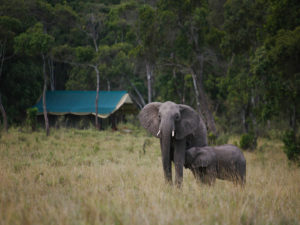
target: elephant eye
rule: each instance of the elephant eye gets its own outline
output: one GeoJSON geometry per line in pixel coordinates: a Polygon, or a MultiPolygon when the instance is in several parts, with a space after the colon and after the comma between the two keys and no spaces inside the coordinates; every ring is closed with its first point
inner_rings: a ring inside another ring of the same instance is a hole
{"type": "Polygon", "coordinates": [[[180,116],[177,114],[176,113],[175,118],[176,121],[180,120],[180,116]]]}

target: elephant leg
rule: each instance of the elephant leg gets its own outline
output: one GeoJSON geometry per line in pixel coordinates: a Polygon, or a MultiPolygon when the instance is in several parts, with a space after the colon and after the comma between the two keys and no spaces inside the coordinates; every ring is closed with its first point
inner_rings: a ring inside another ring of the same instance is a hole
{"type": "Polygon", "coordinates": [[[213,185],[215,183],[217,174],[215,173],[217,173],[216,170],[216,166],[209,166],[208,168],[207,166],[206,175],[206,183],[210,185],[213,185]]]}
{"type": "Polygon", "coordinates": [[[185,139],[181,140],[176,140],[175,142],[174,149],[175,147],[174,155],[175,173],[175,183],[177,187],[181,187],[183,179],[183,166],[185,162],[185,149],[186,143],[185,139]]]}
{"type": "Polygon", "coordinates": [[[192,172],[194,177],[197,181],[200,179],[200,175],[199,172],[195,169],[191,169],[192,172]]]}
{"type": "Polygon", "coordinates": [[[213,170],[211,168],[207,167],[199,167],[198,169],[197,167],[196,173],[194,175],[196,174],[198,176],[195,176],[196,180],[201,183],[204,184],[209,185],[213,185],[215,183],[216,177],[213,170]]]}
{"type": "Polygon", "coordinates": [[[171,160],[170,149],[169,151],[163,150],[163,146],[161,138],[160,141],[161,149],[162,159],[163,169],[164,173],[165,181],[170,184],[172,184],[172,171],[171,160]]]}
{"type": "Polygon", "coordinates": [[[204,177],[204,183],[209,185],[213,185],[215,182],[216,178],[213,176],[209,174],[206,174],[204,177]]]}
{"type": "Polygon", "coordinates": [[[202,183],[203,183],[203,173],[201,172],[201,168],[193,168],[195,169],[191,169],[195,179],[196,179],[197,182],[202,183]]]}

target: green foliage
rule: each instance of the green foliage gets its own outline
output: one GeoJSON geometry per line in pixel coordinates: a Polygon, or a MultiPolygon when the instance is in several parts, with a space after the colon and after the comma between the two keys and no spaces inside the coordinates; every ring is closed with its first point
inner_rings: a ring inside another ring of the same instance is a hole
{"type": "Polygon", "coordinates": [[[9,63],[6,68],[7,72],[5,76],[1,80],[1,93],[3,94],[2,99],[8,115],[10,122],[19,123],[23,123],[26,116],[26,109],[30,107],[35,104],[37,100],[41,95],[43,80],[41,74],[41,66],[34,63],[33,64],[29,57],[25,58],[19,59],[19,61],[14,63],[9,63]],[[9,92],[9,95],[4,94],[9,92]]]}
{"type": "Polygon", "coordinates": [[[34,108],[31,108],[27,109],[26,114],[27,112],[26,122],[27,126],[31,127],[31,130],[34,131],[36,130],[37,124],[37,116],[38,110],[35,106],[34,108]]]}
{"type": "Polygon", "coordinates": [[[81,47],[82,46],[75,48],[76,56],[77,60],[80,62],[90,62],[95,56],[95,51],[91,46],[81,47]]]}
{"type": "Polygon", "coordinates": [[[220,134],[217,138],[216,141],[216,143],[214,144],[219,145],[227,144],[229,140],[230,135],[225,133],[220,134]]]}
{"type": "Polygon", "coordinates": [[[270,35],[276,35],[277,32],[282,29],[288,30],[292,30],[300,24],[300,6],[298,1],[296,0],[286,0],[284,1],[280,0],[276,0],[274,1],[270,1],[269,3],[268,12],[266,20],[266,24],[265,27],[270,35]]]}
{"type": "Polygon", "coordinates": [[[208,134],[208,144],[211,145],[216,145],[217,136],[211,132],[209,133],[208,134]]]}
{"type": "Polygon", "coordinates": [[[20,122],[25,116],[27,108],[33,105],[41,93],[41,55],[45,56],[46,74],[54,74],[55,89],[66,89],[95,90],[95,67],[100,71],[100,90],[116,90],[125,89],[136,99],[147,97],[146,63],[151,68],[153,101],[165,101],[169,100],[190,105],[196,107],[194,84],[191,74],[195,74],[207,98],[200,101],[207,101],[208,108],[212,110],[220,132],[237,132],[264,129],[266,123],[276,124],[277,118],[283,118],[283,125],[295,129],[299,124],[300,93],[299,67],[300,37],[299,5],[297,0],[251,1],[252,0],[209,1],[168,0],[162,1],[78,0],[74,1],[56,0],[2,0],[0,6],[0,40],[1,78],[0,87],[3,103],[11,122],[20,122]]]}
{"type": "Polygon", "coordinates": [[[61,31],[66,32],[70,31],[74,26],[75,25],[78,18],[78,16],[76,12],[72,10],[73,9],[69,6],[65,4],[65,5],[60,4],[56,4],[54,8],[54,12],[56,21],[56,25],[61,31]]]}
{"type": "Polygon", "coordinates": [[[52,48],[51,53],[55,58],[56,59],[60,61],[72,61],[76,55],[75,49],[67,45],[59,45],[52,48]]]}
{"type": "Polygon", "coordinates": [[[96,86],[96,77],[92,68],[74,67],[70,72],[70,76],[68,80],[65,85],[66,90],[95,90],[96,86]],[[94,82],[89,82],[89,81],[93,81],[94,82]]]}
{"type": "Polygon", "coordinates": [[[289,160],[292,161],[296,162],[300,167],[300,141],[298,140],[296,135],[294,131],[290,130],[284,133],[282,140],[284,144],[284,152],[289,160]]]}
{"type": "Polygon", "coordinates": [[[257,146],[257,137],[255,137],[255,135],[251,132],[249,133],[243,134],[240,139],[240,143],[239,144],[240,148],[244,149],[245,150],[254,150],[257,146]]]}
{"type": "Polygon", "coordinates": [[[0,16],[0,34],[2,38],[5,35],[10,36],[12,31],[13,32],[16,33],[16,32],[20,32],[22,27],[21,21],[19,19],[7,16],[0,16]]]}
{"type": "Polygon", "coordinates": [[[26,32],[21,34],[15,38],[15,51],[18,53],[24,53],[28,55],[33,56],[40,54],[45,54],[49,52],[54,42],[54,38],[53,37],[49,35],[44,33],[43,28],[44,28],[42,24],[38,23],[33,26],[33,27],[29,28],[26,32]]]}
{"type": "Polygon", "coordinates": [[[229,134],[223,133],[217,136],[211,132],[208,135],[208,145],[220,145],[227,144],[230,136],[229,134]]]}
{"type": "Polygon", "coordinates": [[[263,101],[260,106],[261,118],[264,120],[268,119],[272,116],[276,116],[286,114],[293,118],[298,117],[295,115],[295,109],[299,108],[300,88],[300,82],[298,64],[299,66],[299,58],[294,56],[300,55],[300,26],[293,31],[287,30],[281,30],[274,36],[266,40],[265,45],[258,49],[252,62],[252,70],[259,82],[257,82],[263,101]]]}

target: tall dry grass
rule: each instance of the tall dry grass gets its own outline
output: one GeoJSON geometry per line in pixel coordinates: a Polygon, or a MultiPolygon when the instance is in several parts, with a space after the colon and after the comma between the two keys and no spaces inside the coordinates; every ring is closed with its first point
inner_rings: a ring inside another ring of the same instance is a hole
{"type": "MultiPolygon", "coordinates": [[[[247,160],[247,183],[245,188],[235,187],[232,183],[218,180],[214,186],[210,187],[197,184],[189,170],[184,170],[184,181],[182,189],[175,188],[164,183],[158,139],[150,137],[138,131],[128,134],[120,132],[85,130],[52,130],[51,136],[47,138],[43,132],[23,133],[15,129],[11,129],[8,134],[2,134],[0,141],[0,224],[24,225],[29,224],[144,224],[278,224],[299,224],[300,218],[300,169],[288,164],[280,142],[275,140],[259,140],[257,153],[244,152],[247,160]],[[142,147],[146,139],[146,149],[145,154],[142,147]]],[[[233,143],[237,139],[231,138],[229,142],[233,143]]]]}

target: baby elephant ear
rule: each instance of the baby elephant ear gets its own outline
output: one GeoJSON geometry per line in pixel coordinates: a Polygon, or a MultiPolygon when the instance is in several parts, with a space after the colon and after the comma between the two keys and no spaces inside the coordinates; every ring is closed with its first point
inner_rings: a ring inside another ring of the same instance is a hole
{"type": "Polygon", "coordinates": [[[153,136],[157,137],[157,135],[159,127],[159,117],[158,115],[159,111],[159,107],[160,107],[162,103],[158,102],[153,102],[144,106],[144,107],[141,111],[138,116],[140,122],[143,127],[150,132],[153,136]]]}
{"type": "Polygon", "coordinates": [[[200,124],[200,119],[198,114],[194,109],[189,106],[181,104],[179,104],[180,112],[181,116],[181,120],[176,124],[176,139],[182,139],[188,135],[194,133],[194,132],[200,124]]]}

